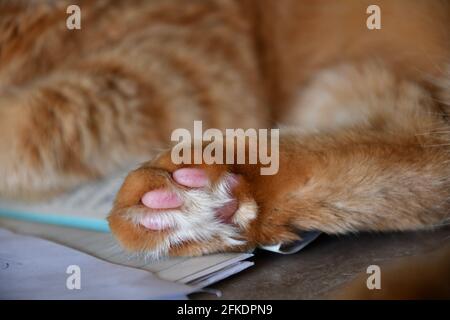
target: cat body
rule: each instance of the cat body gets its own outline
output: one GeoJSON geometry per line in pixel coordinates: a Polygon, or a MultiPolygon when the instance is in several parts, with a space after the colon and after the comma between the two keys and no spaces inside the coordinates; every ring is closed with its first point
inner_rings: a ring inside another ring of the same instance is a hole
{"type": "Polygon", "coordinates": [[[111,173],[127,164],[153,159],[130,173],[120,190],[109,218],[111,230],[126,249],[145,253],[153,257],[204,254],[221,251],[236,251],[297,239],[297,230],[317,230],[332,234],[366,231],[416,230],[435,227],[447,222],[450,207],[449,116],[450,88],[450,3],[446,1],[275,1],[263,0],[225,1],[134,0],[130,1],[78,1],[82,16],[80,30],[68,30],[65,24],[67,3],[6,1],[0,3],[0,195],[24,198],[49,196],[111,173]],[[169,150],[171,133],[178,128],[191,128],[195,120],[201,120],[205,128],[280,128],[278,173],[261,176],[261,164],[174,164],[169,150]],[[381,29],[371,30],[367,27],[367,6],[377,4],[381,10],[381,29]]]}

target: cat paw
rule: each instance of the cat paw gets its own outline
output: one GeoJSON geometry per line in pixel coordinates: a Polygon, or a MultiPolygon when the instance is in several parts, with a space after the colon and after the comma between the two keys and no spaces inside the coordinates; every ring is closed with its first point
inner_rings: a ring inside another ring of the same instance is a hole
{"type": "Polygon", "coordinates": [[[184,167],[175,166],[165,157],[131,172],[125,180],[117,196],[114,207],[108,218],[111,230],[123,247],[131,251],[138,251],[155,258],[166,256],[191,256],[223,251],[241,251],[254,246],[248,235],[249,226],[257,217],[257,205],[248,192],[248,186],[243,176],[232,173],[224,165],[204,165],[184,167]]]}

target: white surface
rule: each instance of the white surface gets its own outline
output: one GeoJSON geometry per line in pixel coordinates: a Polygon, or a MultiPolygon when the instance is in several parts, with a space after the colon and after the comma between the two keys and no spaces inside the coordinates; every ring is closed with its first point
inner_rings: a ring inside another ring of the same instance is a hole
{"type": "MultiPolygon", "coordinates": [[[[143,269],[152,272],[158,277],[162,279],[180,283],[187,284],[200,278],[208,277],[209,274],[214,273],[216,277],[223,269],[240,262],[252,256],[252,254],[244,253],[230,253],[216,254],[191,258],[184,257],[174,258],[170,258],[159,261],[154,261],[134,256],[122,250],[111,234],[50,225],[32,223],[24,221],[18,221],[10,219],[0,219],[0,227],[7,228],[16,232],[45,238],[49,240],[54,241],[112,263],[143,269]]],[[[231,275],[227,270],[227,276],[231,275]]]]}
{"type": "Polygon", "coordinates": [[[0,299],[146,299],[179,298],[195,290],[192,287],[159,279],[150,272],[133,268],[118,265],[106,262],[70,248],[41,239],[16,234],[4,229],[0,229],[0,299]],[[66,285],[67,279],[72,275],[65,272],[70,265],[80,266],[80,289],[69,290],[66,285]]]}

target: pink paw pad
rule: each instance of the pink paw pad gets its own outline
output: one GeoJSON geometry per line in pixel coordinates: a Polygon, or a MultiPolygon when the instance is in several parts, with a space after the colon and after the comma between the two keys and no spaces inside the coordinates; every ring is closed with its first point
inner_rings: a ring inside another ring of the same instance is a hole
{"type": "Polygon", "coordinates": [[[209,183],[209,179],[204,170],[200,169],[192,168],[184,168],[177,170],[172,174],[173,178],[176,182],[180,184],[188,187],[195,188],[205,187],[209,183]]]}
{"type": "Polygon", "coordinates": [[[184,201],[177,194],[172,192],[168,190],[154,190],[144,194],[142,198],[141,197],[141,202],[146,206],[150,208],[157,209],[167,209],[176,208],[182,205],[184,201]]]}

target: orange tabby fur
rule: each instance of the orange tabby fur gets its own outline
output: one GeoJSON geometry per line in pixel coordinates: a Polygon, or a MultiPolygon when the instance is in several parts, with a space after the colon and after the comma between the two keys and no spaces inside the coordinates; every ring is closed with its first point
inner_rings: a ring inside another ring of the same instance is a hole
{"type": "MultiPolygon", "coordinates": [[[[171,231],[150,231],[135,223],[133,218],[147,210],[140,201],[143,193],[163,187],[176,190],[189,199],[190,191],[175,184],[169,174],[179,167],[172,163],[168,152],[130,173],[119,193],[109,219],[112,231],[126,249],[167,255],[196,255],[213,252],[243,250],[262,244],[293,241],[297,229],[339,233],[363,231],[411,230],[434,227],[446,221],[450,207],[450,164],[448,160],[450,87],[450,5],[449,1],[312,1],[305,0],[183,1],[75,1],[82,8],[82,30],[65,29],[67,2],[45,3],[6,1],[0,3],[0,195],[24,198],[52,194],[108,174],[126,165],[154,157],[161,149],[169,146],[170,133],[176,128],[192,128],[193,120],[203,120],[204,128],[266,128],[281,124],[279,174],[261,177],[258,165],[196,165],[207,172],[212,184],[203,193],[211,198],[227,172],[239,174],[239,184],[231,193],[241,204],[231,227],[204,228],[208,235],[170,242],[171,231]],[[366,26],[366,7],[377,3],[382,11],[382,29],[370,31],[366,26]]],[[[191,207],[182,209],[189,215],[191,207]]]]}

